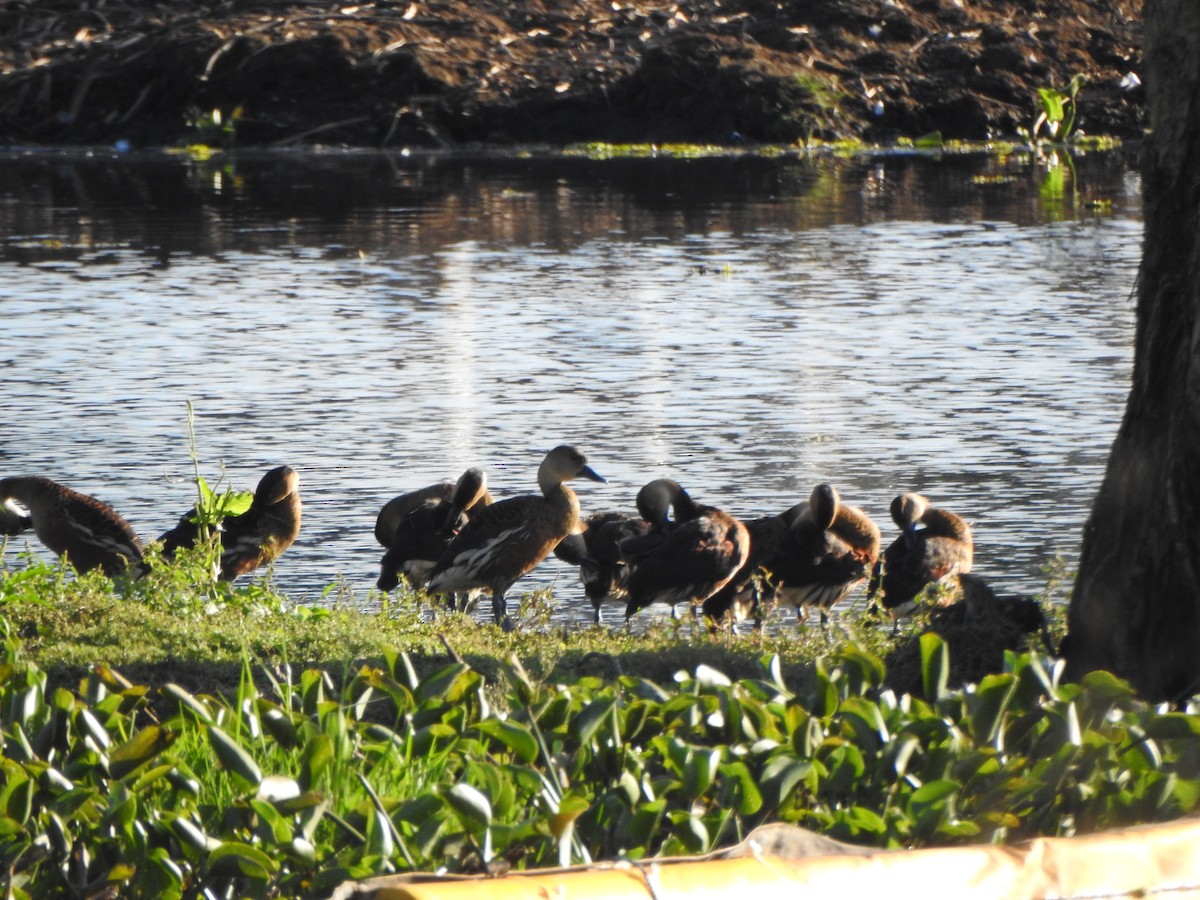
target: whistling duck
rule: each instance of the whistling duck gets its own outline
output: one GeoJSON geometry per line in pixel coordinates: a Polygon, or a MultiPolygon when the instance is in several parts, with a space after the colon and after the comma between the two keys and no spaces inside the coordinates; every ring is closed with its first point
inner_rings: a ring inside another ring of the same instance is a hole
{"type": "MultiPolygon", "coordinates": [[[[299,492],[299,475],[291,466],[281,466],[271,470],[263,476],[257,487],[250,507],[243,513],[225,518],[219,528],[222,549],[219,565],[219,578],[229,582],[273,561],[292,545],[300,530],[302,507],[299,492]]],[[[174,529],[163,534],[159,539],[163,545],[162,556],[170,559],[180,547],[193,545],[198,537],[199,531],[191,511],[184,515],[174,529]]]]}
{"type": "Polygon", "coordinates": [[[970,526],[961,517],[949,511],[932,507],[927,499],[916,493],[906,493],[893,499],[890,508],[891,517],[902,533],[884,552],[876,573],[874,588],[883,609],[891,615],[897,626],[899,618],[911,614],[926,595],[940,588],[949,588],[948,600],[957,600],[962,587],[958,582],[958,576],[970,573],[973,559],[973,543],[970,526]]]}
{"type": "Polygon", "coordinates": [[[742,520],[750,536],[750,551],[746,561],[730,583],[703,602],[703,614],[715,626],[727,625],[735,631],[737,625],[753,616],[758,620],[763,603],[768,601],[774,590],[770,583],[762,563],[775,554],[781,540],[791,525],[807,508],[807,503],[801,503],[780,514],[742,520]]]}
{"type": "Polygon", "coordinates": [[[507,629],[513,626],[507,615],[505,595],[514,583],[538,564],[566,537],[579,529],[579,500],[565,481],[581,477],[600,482],[605,480],[590,468],[583,453],[570,445],[561,445],[550,451],[539,466],[537,477],[541,495],[528,494],[506,499],[480,509],[450,543],[430,573],[426,589],[432,593],[451,594],[484,588],[492,594],[494,621],[507,629]]]}
{"type": "Polygon", "coordinates": [[[750,539],[746,527],[738,519],[715,507],[698,505],[677,482],[670,479],[660,479],[643,488],[643,494],[665,493],[675,514],[675,522],[667,527],[623,542],[621,546],[631,568],[628,577],[627,620],[638,610],[658,601],[670,604],[674,616],[676,604],[687,603],[693,610],[728,584],[744,564],[750,551],[750,539]]]}
{"type": "Polygon", "coordinates": [[[144,548],[142,541],[130,524],[105,503],[40,476],[25,476],[0,479],[0,505],[7,505],[7,501],[14,500],[27,509],[36,535],[45,546],[68,562],[80,573],[98,568],[110,577],[127,572],[130,566],[140,562],[144,548]]]}
{"type": "Polygon", "coordinates": [[[662,530],[670,525],[668,514],[672,497],[669,480],[658,480],[640,489],[637,499],[638,515],[619,512],[603,512],[590,515],[580,522],[580,533],[569,535],[555,550],[556,556],[571,565],[578,566],[585,593],[593,605],[595,623],[602,622],[601,607],[607,602],[627,599],[629,567],[622,546],[624,542],[654,534],[649,540],[655,541],[662,530]]]}
{"type": "Polygon", "coordinates": [[[774,554],[762,564],[770,573],[780,602],[795,604],[800,624],[807,620],[809,608],[819,608],[822,628],[827,627],[829,610],[868,578],[879,556],[881,536],[879,528],[861,509],[843,504],[837,491],[832,485],[823,483],[815,487],[806,506],[781,538],[774,554]]]}
{"type": "Polygon", "coordinates": [[[468,468],[455,483],[444,482],[401,495],[388,502],[378,516],[375,531],[376,537],[388,548],[381,561],[381,569],[377,585],[380,590],[389,591],[397,586],[400,575],[404,575],[413,587],[422,586],[449,543],[469,520],[474,511],[490,505],[493,499],[486,486],[486,474],[478,468],[468,468]]]}

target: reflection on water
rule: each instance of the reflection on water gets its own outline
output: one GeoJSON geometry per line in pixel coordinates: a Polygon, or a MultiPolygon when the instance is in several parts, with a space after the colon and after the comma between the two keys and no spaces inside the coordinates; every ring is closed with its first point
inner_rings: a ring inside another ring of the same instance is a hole
{"type": "MultiPolygon", "coordinates": [[[[1070,196],[1047,197],[1039,169],[1016,161],[972,159],[596,161],[534,158],[400,158],[363,154],[248,157],[218,164],[163,157],[113,159],[35,154],[0,159],[0,369],[3,373],[0,473],[44,474],[109,501],[149,539],[170,527],[191,502],[185,403],[195,403],[199,452],[210,482],[223,464],[233,485],[250,490],[268,468],[287,462],[301,471],[306,520],[300,538],[277,566],[276,584],[296,599],[313,601],[340,575],[364,603],[382,553],[371,535],[376,512],[394,494],[482,465],[498,496],[531,491],[543,451],[560,442],[576,443],[609,483],[579,487],[584,510],[630,509],[638,486],[672,474],[699,500],[748,516],[782,511],[826,479],[894,535],[886,507],[895,493],[916,489],[974,521],[978,571],[1006,591],[1037,592],[1048,559],[1076,556],[1079,535],[1123,408],[1131,361],[1134,280],[1141,236],[1139,182],[1117,158],[1081,159],[1070,196]]],[[[524,587],[557,582],[562,620],[586,620],[590,610],[567,567],[550,561],[524,587]]]]}

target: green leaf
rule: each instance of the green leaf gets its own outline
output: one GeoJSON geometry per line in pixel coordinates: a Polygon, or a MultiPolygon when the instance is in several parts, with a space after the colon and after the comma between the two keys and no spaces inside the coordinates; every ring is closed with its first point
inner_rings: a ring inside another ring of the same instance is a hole
{"type": "Polygon", "coordinates": [[[249,787],[256,788],[262,780],[262,772],[249,753],[221,729],[214,725],[208,728],[209,742],[224,767],[249,787]]]}
{"type": "Polygon", "coordinates": [[[926,632],[919,637],[923,692],[925,698],[929,703],[934,703],[946,695],[949,675],[949,651],[945,642],[936,632],[926,632]]]}
{"type": "Polygon", "coordinates": [[[159,691],[165,696],[170,697],[178,701],[182,709],[190,713],[197,719],[207,725],[214,725],[214,718],[207,705],[179,685],[172,683],[168,683],[159,691]]]}
{"type": "Polygon", "coordinates": [[[214,874],[227,875],[239,875],[259,881],[267,880],[278,871],[278,864],[264,852],[248,844],[230,841],[223,843],[209,854],[208,861],[210,869],[214,874]]]}
{"type": "Polygon", "coordinates": [[[175,733],[165,731],[158,726],[152,725],[142,729],[129,740],[114,750],[109,756],[109,770],[114,778],[121,779],[154,758],[173,743],[176,737],[175,733]]]}
{"type": "Polygon", "coordinates": [[[472,821],[485,827],[491,824],[492,814],[491,804],[486,796],[477,789],[465,783],[457,783],[446,792],[445,796],[450,805],[460,816],[465,821],[472,821]]]}
{"type": "Polygon", "coordinates": [[[335,755],[335,747],[332,739],[328,734],[320,733],[315,735],[306,744],[302,755],[299,782],[303,790],[311,790],[318,782],[321,777],[332,765],[335,755]]]}
{"type": "Polygon", "coordinates": [[[604,697],[588,703],[573,720],[571,724],[571,730],[577,741],[582,745],[588,744],[606,717],[610,715],[618,702],[615,697],[604,697]]]}
{"type": "Polygon", "coordinates": [[[1002,717],[1016,689],[1016,679],[1010,674],[991,674],[984,677],[971,697],[969,718],[971,735],[979,743],[991,743],[999,730],[1002,717]]]}
{"type": "Polygon", "coordinates": [[[955,794],[962,787],[958,782],[948,779],[939,779],[925,784],[912,793],[909,799],[909,803],[914,806],[936,804],[955,794]]]}
{"type": "Polygon", "coordinates": [[[425,677],[416,690],[417,701],[441,700],[452,703],[460,700],[466,688],[464,682],[467,676],[473,674],[469,666],[464,663],[453,663],[425,677]]]}
{"type": "Polygon", "coordinates": [[[473,727],[477,730],[493,738],[503,744],[524,762],[529,763],[538,757],[538,747],[536,739],[529,729],[521,724],[506,720],[491,719],[480,722],[473,727]]]}

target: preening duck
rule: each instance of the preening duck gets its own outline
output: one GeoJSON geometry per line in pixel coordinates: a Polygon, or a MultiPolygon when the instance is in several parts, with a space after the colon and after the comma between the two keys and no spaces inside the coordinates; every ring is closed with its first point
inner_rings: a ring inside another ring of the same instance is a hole
{"type": "Polygon", "coordinates": [[[111,577],[124,573],[141,560],[144,545],[132,526],[109,506],[94,497],[79,492],[41,476],[21,476],[0,479],[0,505],[6,509],[5,520],[16,526],[19,522],[19,514],[7,505],[9,501],[15,501],[25,507],[39,541],[82,573],[98,568],[111,577]]]}
{"type": "Polygon", "coordinates": [[[731,581],[722,589],[703,602],[703,613],[715,627],[726,626],[732,628],[752,617],[758,620],[764,603],[769,601],[774,592],[762,563],[776,554],[780,542],[793,522],[807,509],[807,502],[796,505],[783,513],[742,520],[747,529],[750,540],[750,550],[746,561],[731,581]]]}
{"type": "MultiPolygon", "coordinates": [[[[298,473],[291,466],[281,466],[271,470],[263,476],[257,487],[250,507],[243,513],[225,518],[221,524],[220,532],[222,549],[219,573],[220,580],[232,581],[274,561],[294,542],[300,530],[302,513],[298,473]]],[[[181,517],[178,524],[159,538],[164,558],[171,558],[179,548],[194,545],[199,535],[193,510],[181,517]]]]}
{"type": "Polygon", "coordinates": [[[901,534],[884,552],[876,574],[873,590],[881,606],[895,621],[909,614],[928,596],[938,593],[939,589],[949,589],[947,596],[952,602],[960,596],[959,576],[970,573],[973,561],[973,541],[970,527],[964,519],[950,511],[933,507],[924,496],[908,492],[893,499],[889,511],[901,534]]]}
{"type": "MultiPolygon", "coordinates": [[[[676,521],[642,536],[623,542],[622,549],[630,566],[626,618],[656,601],[671,605],[673,616],[677,604],[686,603],[694,610],[727,585],[745,563],[750,551],[750,537],[745,525],[734,517],[715,507],[696,504],[684,489],[673,479],[660,479],[645,486],[639,494],[639,509],[648,498],[669,497],[676,521]]],[[[659,522],[666,518],[664,509],[659,522]]]]}
{"type": "Polygon", "coordinates": [[[509,627],[505,596],[514,583],[538,564],[567,536],[578,530],[580,511],[578,499],[566,482],[579,477],[601,482],[605,480],[589,467],[583,453],[570,445],[561,445],[550,451],[539,466],[537,479],[541,494],[529,494],[506,499],[480,509],[452,540],[430,573],[426,588],[431,592],[449,594],[485,589],[491,593],[495,623],[509,627]]]}
{"type": "Polygon", "coordinates": [[[598,625],[602,620],[601,608],[605,603],[623,601],[627,594],[628,567],[620,548],[621,541],[646,534],[651,526],[639,516],[615,511],[608,511],[589,515],[581,520],[579,532],[564,539],[555,550],[555,555],[568,564],[578,566],[585,594],[593,605],[593,619],[598,625]]]}
{"type": "Polygon", "coordinates": [[[842,503],[838,492],[831,484],[821,483],[814,488],[808,502],[781,538],[774,554],[762,563],[771,574],[779,602],[796,605],[799,623],[805,621],[811,608],[819,608],[822,628],[827,627],[829,610],[867,580],[879,556],[881,537],[879,528],[862,510],[842,503]]]}
{"type": "Polygon", "coordinates": [[[486,486],[486,475],[480,468],[468,468],[455,483],[447,481],[398,496],[385,505],[377,518],[375,536],[388,549],[382,558],[377,586],[380,590],[389,591],[396,587],[402,574],[415,587],[423,586],[433,568],[450,542],[467,523],[474,512],[492,504],[493,499],[486,486]]]}

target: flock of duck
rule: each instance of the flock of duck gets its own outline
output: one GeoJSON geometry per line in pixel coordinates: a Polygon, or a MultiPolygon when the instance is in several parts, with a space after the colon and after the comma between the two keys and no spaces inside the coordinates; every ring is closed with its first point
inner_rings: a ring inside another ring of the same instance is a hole
{"type": "MultiPolygon", "coordinates": [[[[795,606],[801,622],[816,608],[825,627],[831,609],[869,579],[872,599],[897,622],[928,599],[943,605],[963,601],[968,611],[998,604],[995,594],[972,572],[973,543],[970,525],[956,513],[934,507],[921,494],[905,493],[892,500],[890,514],[901,535],[883,549],[880,529],[862,509],[844,503],[832,484],[818,484],[807,499],[778,514],[743,521],[718,508],[697,503],[677,481],[665,477],[647,483],[636,496],[636,511],[581,514],[579,499],[568,483],[578,478],[604,482],[577,448],[562,444],[546,454],[536,474],[540,492],[494,500],[481,469],[469,468],[458,478],[399,495],[381,507],[374,534],[384,549],[377,586],[387,592],[404,580],[465,610],[484,592],[491,595],[495,623],[511,628],[505,596],[516,582],[552,554],[577,568],[598,623],[605,603],[624,603],[626,620],[655,602],[687,607],[716,625],[758,619],[768,600],[795,606]]],[[[40,542],[81,571],[98,568],[111,575],[144,573],[144,543],[130,524],[103,502],[38,475],[0,479],[0,534],[12,536],[32,528],[40,542]]],[[[273,561],[291,545],[300,531],[301,507],[296,470],[282,465],[262,477],[248,511],[223,520],[219,577],[231,581],[273,561]]],[[[196,542],[200,533],[192,508],[160,539],[165,558],[196,542]]]]}

